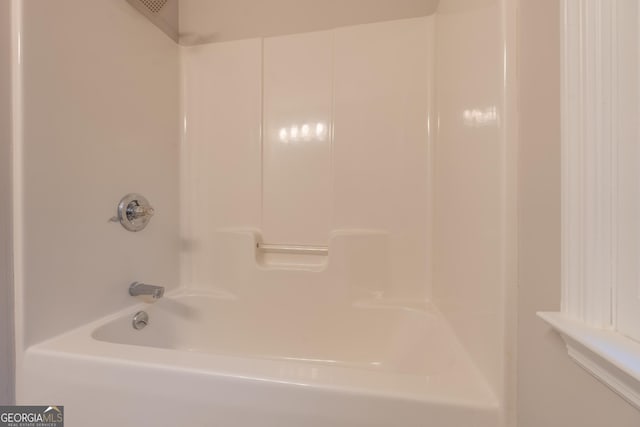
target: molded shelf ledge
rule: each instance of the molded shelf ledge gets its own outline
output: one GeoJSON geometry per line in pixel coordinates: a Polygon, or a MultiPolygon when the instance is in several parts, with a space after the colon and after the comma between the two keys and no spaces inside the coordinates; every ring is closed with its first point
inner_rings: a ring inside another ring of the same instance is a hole
{"type": "Polygon", "coordinates": [[[640,409],[640,343],[612,330],[596,328],[557,312],[539,312],[538,315],[561,335],[567,346],[569,356],[590,373],[637,408],[640,409]]]}

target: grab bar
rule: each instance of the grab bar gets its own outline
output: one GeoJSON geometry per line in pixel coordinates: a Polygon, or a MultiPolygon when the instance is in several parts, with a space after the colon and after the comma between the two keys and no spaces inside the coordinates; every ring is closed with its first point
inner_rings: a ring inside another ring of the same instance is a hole
{"type": "Polygon", "coordinates": [[[257,243],[256,247],[264,252],[271,253],[280,253],[299,254],[318,255],[322,255],[327,256],[329,251],[328,246],[317,246],[295,245],[285,245],[273,244],[257,243]]]}

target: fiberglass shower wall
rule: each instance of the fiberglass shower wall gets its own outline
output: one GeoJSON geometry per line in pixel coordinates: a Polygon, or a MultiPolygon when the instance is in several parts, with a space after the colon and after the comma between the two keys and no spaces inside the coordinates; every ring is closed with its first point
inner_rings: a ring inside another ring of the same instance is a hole
{"type": "Polygon", "coordinates": [[[21,62],[13,64],[17,69],[14,90],[18,90],[14,123],[19,129],[13,144],[20,161],[14,165],[15,188],[20,188],[15,227],[16,245],[15,273],[18,362],[22,349],[90,321],[125,308],[135,302],[126,290],[132,281],[142,281],[164,285],[170,290],[178,287],[178,179],[179,125],[178,46],[151,24],[125,1],[97,0],[89,2],[83,0],[29,1],[13,1],[15,19],[13,32],[21,37],[21,62]],[[114,216],[119,199],[131,191],[145,195],[157,210],[152,223],[142,233],[130,233],[109,219],[114,216]]]}
{"type": "Polygon", "coordinates": [[[186,137],[183,162],[184,233],[188,243],[183,265],[184,284],[197,287],[222,286],[218,271],[211,268],[218,231],[232,229],[253,230],[265,244],[330,246],[328,263],[332,264],[331,237],[336,230],[362,230],[387,233],[388,281],[374,290],[388,296],[422,299],[430,295],[429,247],[430,223],[430,163],[434,26],[434,17],[426,17],[339,28],[334,30],[193,46],[182,49],[186,137]]]}

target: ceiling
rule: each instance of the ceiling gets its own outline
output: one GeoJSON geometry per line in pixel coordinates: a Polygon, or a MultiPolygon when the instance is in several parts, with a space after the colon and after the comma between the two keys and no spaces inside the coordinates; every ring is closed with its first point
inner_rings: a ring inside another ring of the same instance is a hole
{"type": "Polygon", "coordinates": [[[337,27],[429,15],[435,12],[439,0],[180,0],[179,20],[180,36],[182,44],[192,44],[260,37],[324,30],[337,27]]]}

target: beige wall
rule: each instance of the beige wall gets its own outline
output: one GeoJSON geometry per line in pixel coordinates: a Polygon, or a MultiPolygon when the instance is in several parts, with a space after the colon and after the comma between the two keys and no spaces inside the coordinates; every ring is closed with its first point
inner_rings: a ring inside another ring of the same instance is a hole
{"type": "Polygon", "coordinates": [[[518,390],[518,427],[600,427],[604,426],[629,427],[640,425],[640,413],[570,360],[562,340],[534,314],[541,310],[558,310],[560,305],[560,125],[559,2],[555,0],[519,0],[519,103],[520,121],[519,174],[519,255],[518,390]]]}
{"type": "Polygon", "coordinates": [[[13,401],[13,333],[12,329],[13,321],[12,298],[11,241],[11,114],[11,108],[10,25],[10,1],[0,1],[0,8],[0,405],[7,404],[13,401]]]}
{"type": "Polygon", "coordinates": [[[181,41],[186,44],[273,36],[331,29],[336,27],[424,16],[434,12],[439,0],[269,0],[180,0],[180,25],[181,41]]]}

